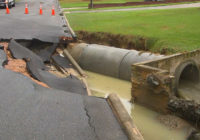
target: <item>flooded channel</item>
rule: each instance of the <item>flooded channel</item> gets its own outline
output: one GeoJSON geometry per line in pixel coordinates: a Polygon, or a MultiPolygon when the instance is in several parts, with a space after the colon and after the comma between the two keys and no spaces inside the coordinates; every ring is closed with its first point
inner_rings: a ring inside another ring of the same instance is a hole
{"type": "Polygon", "coordinates": [[[185,99],[194,100],[196,101],[194,102],[200,103],[200,95],[199,97],[200,89],[200,83],[195,83],[188,81],[182,81],[180,84],[178,91],[179,96],[180,96],[185,99]]]}
{"type": "Polygon", "coordinates": [[[136,104],[133,105],[128,102],[131,98],[131,83],[127,81],[125,81],[110,77],[95,73],[87,71],[86,71],[88,78],[87,77],[88,84],[91,90],[93,95],[96,96],[104,97],[108,95],[110,93],[115,93],[119,95],[123,103],[132,117],[134,122],[143,135],[145,140],[186,140],[188,135],[191,128],[192,127],[188,124],[179,120],[174,123],[169,118],[169,116],[159,114],[144,107],[136,104]]]}

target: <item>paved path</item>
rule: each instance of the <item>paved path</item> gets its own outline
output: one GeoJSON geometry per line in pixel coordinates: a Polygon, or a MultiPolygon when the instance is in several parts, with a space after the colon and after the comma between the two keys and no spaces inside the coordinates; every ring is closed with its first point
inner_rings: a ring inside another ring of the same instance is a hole
{"type": "Polygon", "coordinates": [[[82,11],[78,11],[64,12],[67,13],[89,13],[104,12],[113,12],[117,11],[115,12],[120,11],[134,11],[145,10],[160,9],[169,9],[184,8],[200,7],[200,3],[192,3],[190,4],[184,4],[172,5],[164,6],[148,7],[133,8],[119,9],[112,9],[98,10],[82,11]]]}
{"type": "Polygon", "coordinates": [[[72,8],[62,8],[62,10],[70,10],[83,9],[88,9],[88,7],[74,7],[72,8]]]}

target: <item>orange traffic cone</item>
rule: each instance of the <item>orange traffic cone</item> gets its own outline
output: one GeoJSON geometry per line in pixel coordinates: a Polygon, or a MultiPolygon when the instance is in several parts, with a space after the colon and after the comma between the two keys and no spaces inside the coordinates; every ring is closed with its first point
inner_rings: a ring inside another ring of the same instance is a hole
{"type": "Polygon", "coordinates": [[[52,16],[55,16],[55,8],[56,7],[52,6],[52,16]]]}
{"type": "Polygon", "coordinates": [[[9,9],[8,4],[6,4],[6,14],[10,14],[10,10],[9,9]]]}
{"type": "Polygon", "coordinates": [[[28,14],[29,13],[28,8],[28,4],[26,2],[25,7],[25,14],[28,14]]]}
{"type": "Polygon", "coordinates": [[[43,14],[42,5],[40,3],[40,7],[39,14],[42,15],[43,14]]]}

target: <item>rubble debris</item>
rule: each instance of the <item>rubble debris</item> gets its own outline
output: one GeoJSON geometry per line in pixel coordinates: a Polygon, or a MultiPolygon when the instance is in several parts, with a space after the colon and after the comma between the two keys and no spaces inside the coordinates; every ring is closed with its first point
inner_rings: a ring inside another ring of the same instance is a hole
{"type": "Polygon", "coordinates": [[[87,92],[86,87],[83,83],[82,81],[81,81],[76,77],[72,75],[68,76],[69,77],[61,78],[57,77],[54,75],[46,71],[43,71],[38,69],[38,72],[42,79],[44,79],[44,82],[51,87],[54,88],[66,91],[68,91],[79,94],[83,95],[87,95],[87,92]]]}
{"type": "Polygon", "coordinates": [[[197,130],[193,130],[189,136],[188,136],[187,140],[200,140],[200,134],[197,130]]]}
{"type": "Polygon", "coordinates": [[[73,66],[68,59],[59,55],[54,55],[53,57],[52,55],[52,60],[57,64],[64,69],[67,68],[73,68],[73,66]]]}
{"type": "Polygon", "coordinates": [[[58,71],[56,66],[52,65],[46,65],[48,68],[48,72],[49,72],[57,76],[58,77],[62,77],[62,78],[66,77],[66,73],[61,72],[63,71],[58,71]]]}
{"type": "Polygon", "coordinates": [[[173,97],[175,98],[171,98],[168,103],[168,107],[170,111],[171,111],[177,115],[185,119],[190,121],[196,125],[196,126],[200,126],[200,104],[199,104],[192,100],[178,99],[180,98],[173,97]]]}
{"type": "MultiPolygon", "coordinates": [[[[4,68],[11,70],[15,72],[21,73],[22,74],[28,77],[35,82],[40,85],[44,87],[49,87],[44,83],[42,82],[37,80],[32,77],[31,76],[27,70],[26,66],[26,62],[22,59],[14,59],[11,55],[10,51],[8,49],[8,43],[4,42],[1,42],[0,45],[2,45],[4,47],[4,51],[7,57],[7,61],[8,62],[4,63],[4,68]]],[[[1,57],[4,55],[0,55],[1,57]]],[[[1,58],[0,60],[2,60],[1,58]]]]}
{"type": "Polygon", "coordinates": [[[15,58],[25,59],[27,64],[27,69],[31,76],[40,81],[45,83],[50,87],[58,89],[75,93],[85,95],[87,95],[87,91],[86,87],[83,82],[74,76],[70,75],[67,77],[61,78],[54,75],[47,71],[47,68],[43,62],[43,60],[36,54],[27,48],[24,47],[12,39],[9,45],[9,49],[11,50],[12,54],[15,58]]]}
{"type": "Polygon", "coordinates": [[[50,58],[55,51],[58,45],[59,44],[54,43],[54,44],[46,49],[41,49],[43,50],[39,51],[38,55],[42,58],[43,62],[50,62],[50,58]]]}
{"type": "Polygon", "coordinates": [[[41,58],[33,52],[27,48],[24,47],[18,43],[13,39],[12,39],[9,44],[8,47],[13,57],[17,59],[24,59],[29,60],[29,59],[33,61],[35,62],[33,62],[36,67],[41,69],[45,69],[45,66],[41,58]]]}

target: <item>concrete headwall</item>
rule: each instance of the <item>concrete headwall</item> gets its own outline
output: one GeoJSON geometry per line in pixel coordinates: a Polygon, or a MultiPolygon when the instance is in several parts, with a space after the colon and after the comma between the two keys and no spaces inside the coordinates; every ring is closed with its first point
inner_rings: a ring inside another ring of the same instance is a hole
{"type": "Polygon", "coordinates": [[[158,60],[148,61],[140,63],[134,64],[132,66],[132,79],[131,77],[132,85],[132,96],[134,100],[142,104],[161,112],[165,112],[167,111],[167,107],[168,99],[173,96],[176,96],[177,89],[179,85],[180,76],[183,71],[186,67],[190,65],[197,68],[196,79],[200,80],[199,79],[200,59],[200,50],[196,50],[196,51],[178,54],[173,55],[162,58],[158,60]]]}

